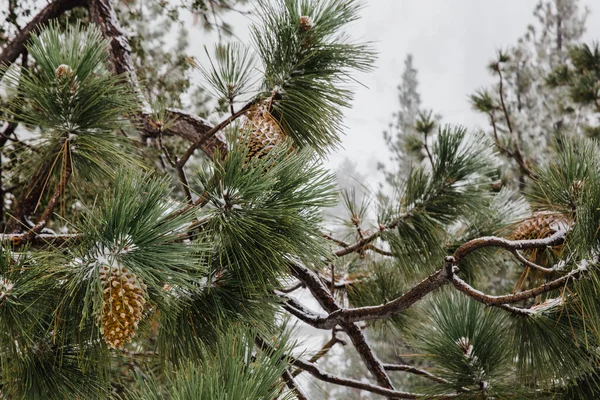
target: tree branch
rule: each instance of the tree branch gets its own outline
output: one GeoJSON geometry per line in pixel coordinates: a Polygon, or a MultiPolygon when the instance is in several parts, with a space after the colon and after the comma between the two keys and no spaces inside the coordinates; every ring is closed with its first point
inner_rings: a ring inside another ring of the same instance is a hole
{"type": "Polygon", "coordinates": [[[486,247],[501,247],[510,251],[550,247],[559,245],[563,242],[567,232],[566,230],[560,230],[550,236],[542,239],[522,240],[509,240],[504,238],[492,236],[477,238],[470,241],[460,246],[453,254],[455,264],[458,265],[465,256],[474,251],[486,247]]]}
{"type": "MultiPolygon", "coordinates": [[[[25,46],[30,37],[33,32],[49,22],[49,20],[56,18],[65,12],[74,8],[85,4],[85,0],[55,0],[49,4],[36,15],[16,36],[3,50],[0,56],[0,65],[9,66],[14,63],[20,54],[25,50],[25,46]]],[[[5,69],[0,69],[0,78],[3,76],[5,69]]]]}
{"type": "MultiPolygon", "coordinates": [[[[134,91],[139,95],[142,106],[140,113],[132,118],[141,128],[147,136],[153,137],[159,134],[159,129],[152,122],[152,115],[149,105],[142,97],[131,56],[131,50],[126,36],[119,22],[111,0],[90,0],[89,9],[92,20],[100,27],[103,34],[110,42],[111,59],[114,71],[118,74],[126,74],[134,91]]],[[[211,131],[213,127],[204,120],[196,116],[177,109],[169,109],[168,119],[174,121],[169,127],[162,132],[163,134],[179,136],[194,143],[198,143],[197,148],[201,148],[207,156],[212,159],[218,148],[220,155],[226,155],[227,149],[224,136],[211,131]]]]}
{"type": "Polygon", "coordinates": [[[286,383],[286,384],[290,390],[294,392],[297,400],[308,400],[308,397],[296,383],[294,379],[294,377],[290,372],[290,371],[286,369],[282,377],[286,383]]]}
{"type": "MultiPolygon", "coordinates": [[[[340,325],[349,337],[364,363],[368,369],[373,375],[380,386],[390,389],[393,389],[391,381],[384,369],[382,364],[377,358],[368,344],[360,328],[354,322],[341,322],[340,325]]],[[[292,274],[304,283],[324,310],[329,313],[342,310],[333,297],[328,291],[316,274],[298,262],[292,262],[290,266],[292,274]]]]}
{"type": "MultiPolygon", "coordinates": [[[[570,280],[579,277],[584,270],[583,268],[576,268],[564,276],[543,284],[534,288],[513,294],[497,296],[488,295],[472,287],[456,275],[452,275],[452,283],[455,288],[482,303],[488,305],[502,305],[514,303],[532,298],[544,293],[564,287],[570,280]]],[[[512,308],[509,310],[513,311],[516,309],[512,308]]]]}
{"type": "Polygon", "coordinates": [[[451,382],[447,380],[422,369],[417,368],[412,366],[400,364],[389,364],[385,363],[384,368],[388,371],[401,371],[411,373],[417,375],[422,376],[438,383],[449,385],[451,382]]]}

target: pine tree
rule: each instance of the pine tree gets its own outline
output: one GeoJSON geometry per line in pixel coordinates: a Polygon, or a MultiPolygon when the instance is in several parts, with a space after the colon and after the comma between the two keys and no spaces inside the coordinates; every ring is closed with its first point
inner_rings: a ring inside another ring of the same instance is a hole
{"type": "MultiPolygon", "coordinates": [[[[410,163],[392,183],[393,195],[377,200],[348,191],[343,194],[345,232],[326,229],[323,215],[338,199],[335,176],[323,167],[323,157],[340,144],[344,108],[353,100],[352,73],[371,70],[374,54],[368,44],[354,42],[347,30],[361,13],[356,0],[259,0],[249,43],[219,43],[199,72],[219,122],[214,125],[194,114],[163,103],[177,98],[165,95],[157,105],[148,95],[174,90],[171,84],[144,89],[128,39],[111,0],[55,0],[37,13],[25,28],[8,38],[0,56],[3,109],[2,209],[5,220],[0,259],[0,397],[10,399],[308,399],[306,386],[297,375],[311,375],[311,384],[335,384],[330,396],[343,396],[347,389],[385,398],[597,398],[600,394],[598,348],[600,341],[599,266],[600,148],[595,139],[561,133],[552,138],[553,156],[546,162],[528,162],[525,194],[509,187],[495,188],[503,164],[493,137],[458,126],[438,126],[431,114],[405,115],[423,137],[420,162],[410,163]],[[298,323],[331,333],[331,338],[315,355],[305,351],[295,337],[298,323]],[[343,369],[320,361],[329,352],[360,359],[362,376],[349,377],[343,369]],[[296,294],[303,287],[321,307],[317,311],[296,294]],[[148,155],[148,145],[161,152],[162,166],[148,155]]],[[[569,101],[588,106],[596,103],[594,88],[598,59],[591,47],[578,46],[549,71],[543,81],[569,93],[569,101]]]]}
{"type": "Polygon", "coordinates": [[[408,54],[404,62],[404,69],[401,83],[397,86],[400,109],[393,116],[393,121],[389,125],[389,130],[384,132],[384,138],[388,148],[392,154],[390,160],[395,169],[388,171],[384,163],[380,163],[378,167],[384,171],[387,183],[393,186],[400,184],[405,178],[406,172],[412,164],[421,162],[426,158],[431,159],[429,148],[437,124],[441,117],[440,115],[432,116],[432,112],[421,108],[421,100],[418,88],[417,70],[413,67],[413,55],[408,54]]]}
{"type": "Polygon", "coordinates": [[[497,84],[477,91],[471,98],[474,109],[483,113],[489,118],[491,134],[499,151],[503,154],[506,165],[503,176],[504,183],[525,188],[527,178],[532,174],[530,166],[546,162],[554,152],[553,145],[559,135],[577,135],[580,125],[585,119],[586,110],[569,101],[569,97],[563,87],[547,85],[546,78],[555,68],[560,68],[566,65],[570,48],[581,43],[582,36],[585,30],[586,10],[581,10],[577,0],[540,0],[533,13],[537,24],[529,26],[526,33],[519,39],[517,44],[505,50],[499,50],[496,57],[488,65],[489,70],[497,79],[497,84]]]}

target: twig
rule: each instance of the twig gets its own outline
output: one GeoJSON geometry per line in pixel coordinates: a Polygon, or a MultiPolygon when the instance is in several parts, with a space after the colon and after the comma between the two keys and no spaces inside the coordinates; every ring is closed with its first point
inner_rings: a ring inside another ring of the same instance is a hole
{"type": "Polygon", "coordinates": [[[293,376],[287,368],[283,373],[282,377],[284,380],[289,389],[294,392],[297,400],[308,400],[308,397],[296,383],[293,376]]]}
{"type": "MultiPolygon", "coordinates": [[[[375,385],[352,379],[343,378],[326,372],[321,370],[318,366],[313,363],[301,360],[290,355],[284,355],[283,358],[293,365],[308,372],[316,378],[322,381],[366,391],[386,396],[392,399],[409,399],[432,398],[442,399],[449,398],[454,398],[458,396],[454,394],[432,395],[420,394],[407,392],[403,392],[375,385]]],[[[256,338],[257,345],[263,350],[272,351],[273,347],[260,338],[256,338]]]]}
{"type": "Polygon", "coordinates": [[[6,242],[16,247],[25,245],[38,246],[43,246],[48,245],[59,246],[68,242],[74,244],[80,241],[83,237],[79,234],[63,234],[59,235],[49,234],[38,234],[30,238],[26,237],[26,233],[22,233],[18,234],[0,234],[0,242],[6,242]]]}
{"type": "Polygon", "coordinates": [[[435,382],[448,385],[452,383],[445,379],[431,373],[422,369],[417,368],[412,366],[400,364],[389,364],[385,363],[384,368],[388,371],[401,371],[411,373],[417,375],[422,376],[435,382]]]}
{"type": "Polygon", "coordinates": [[[281,293],[285,293],[287,294],[293,292],[298,289],[304,287],[304,284],[301,282],[299,281],[294,284],[283,288],[278,289],[281,293]]]}
{"type": "Polygon", "coordinates": [[[66,139],[63,145],[64,151],[63,156],[63,169],[60,176],[59,182],[43,213],[38,223],[29,230],[24,236],[25,240],[29,241],[36,235],[41,232],[47,224],[59,200],[63,195],[72,171],[70,148],[70,140],[66,139]]]}
{"type": "Polygon", "coordinates": [[[511,252],[519,261],[527,266],[545,273],[551,273],[556,271],[557,270],[555,267],[549,268],[544,267],[537,264],[528,260],[517,250],[512,250],[511,252]]]}
{"type": "MultiPolygon", "coordinates": [[[[368,344],[361,330],[358,325],[352,322],[342,322],[340,325],[349,337],[367,368],[373,375],[380,386],[393,390],[393,386],[389,377],[385,371],[381,363],[374,354],[372,349],[368,344]]],[[[290,265],[292,274],[305,283],[308,288],[324,310],[329,313],[336,312],[342,310],[333,297],[328,291],[316,274],[298,262],[294,262],[290,265]]],[[[329,328],[334,328],[334,324],[329,328]]]]}
{"type": "Polygon", "coordinates": [[[243,115],[255,102],[249,102],[247,104],[234,114],[227,118],[204,134],[201,138],[193,143],[185,152],[182,157],[178,160],[177,165],[183,167],[187,162],[196,149],[200,148],[203,144],[228,125],[236,119],[243,115]]]}
{"type": "Polygon", "coordinates": [[[575,279],[581,274],[583,270],[578,268],[563,276],[534,288],[513,294],[497,296],[488,295],[474,288],[457,276],[455,275],[452,276],[452,283],[456,289],[468,295],[474,299],[486,305],[500,305],[514,303],[532,298],[544,293],[564,287],[571,279],[575,279]]]}
{"type": "Polygon", "coordinates": [[[183,189],[189,205],[193,205],[194,203],[188,181],[182,166],[178,165],[177,163],[176,168],[181,185],[183,189]]]}
{"type": "MultiPolygon", "coordinates": [[[[336,344],[340,343],[344,345],[346,344],[346,342],[338,338],[334,332],[331,339],[324,344],[319,351],[316,352],[309,360],[310,363],[315,363],[327,354],[336,344]]],[[[294,378],[300,374],[305,370],[302,369],[297,369],[293,374],[294,378]]]]}
{"type": "Polygon", "coordinates": [[[455,251],[453,255],[457,266],[465,256],[470,253],[481,248],[488,247],[501,247],[511,251],[515,250],[536,249],[559,245],[563,242],[567,232],[566,230],[560,230],[550,236],[542,239],[522,240],[509,240],[504,238],[493,236],[477,238],[470,241],[462,245],[455,251]]]}
{"type": "Polygon", "coordinates": [[[501,104],[502,109],[504,114],[507,125],[509,131],[513,137],[514,143],[514,148],[513,157],[518,164],[521,170],[522,175],[531,176],[531,172],[525,161],[523,155],[519,146],[519,140],[514,131],[511,122],[510,118],[509,113],[505,104],[504,98],[503,87],[503,77],[501,69],[498,63],[497,70],[499,77],[499,93],[501,104]]]}

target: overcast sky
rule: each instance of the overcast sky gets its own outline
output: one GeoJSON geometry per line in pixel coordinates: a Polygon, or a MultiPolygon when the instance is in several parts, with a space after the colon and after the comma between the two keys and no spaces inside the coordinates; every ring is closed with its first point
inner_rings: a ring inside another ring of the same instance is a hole
{"type": "MultiPolygon", "coordinates": [[[[352,109],[346,112],[346,130],[342,149],[329,157],[329,165],[336,166],[346,157],[356,162],[362,171],[369,172],[372,178],[379,174],[373,172],[378,159],[388,159],[382,134],[391,120],[391,115],[397,108],[397,86],[400,80],[406,55],[412,52],[417,70],[423,107],[432,109],[443,116],[443,122],[462,124],[473,130],[485,125],[485,118],[471,110],[467,97],[478,88],[494,81],[485,67],[499,49],[516,44],[516,40],[526,32],[527,25],[534,23],[533,9],[539,0],[363,0],[362,18],[351,26],[354,39],[372,42],[379,54],[373,72],[356,76],[365,87],[358,87],[352,109]]],[[[591,11],[587,24],[586,41],[600,40],[600,0],[585,0],[580,2],[582,11],[586,5],[591,11]]],[[[233,24],[236,35],[241,38],[248,38],[248,18],[231,13],[224,18],[233,24]]],[[[202,44],[207,44],[216,39],[216,35],[202,35],[202,40],[193,40],[190,51],[199,56],[203,55],[202,44]]]]}

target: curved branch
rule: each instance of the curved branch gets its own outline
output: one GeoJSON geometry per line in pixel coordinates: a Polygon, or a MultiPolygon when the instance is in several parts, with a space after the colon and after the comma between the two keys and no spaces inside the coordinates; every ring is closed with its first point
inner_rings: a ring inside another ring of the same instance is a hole
{"type": "Polygon", "coordinates": [[[497,296],[488,295],[474,288],[454,274],[451,279],[452,283],[455,288],[482,303],[488,305],[502,305],[514,303],[532,298],[544,293],[564,287],[568,282],[568,281],[579,277],[586,268],[580,266],[562,277],[559,278],[534,288],[513,294],[497,296]]]}
{"type": "Polygon", "coordinates": [[[441,399],[454,398],[458,396],[457,394],[432,395],[404,392],[385,388],[360,381],[352,379],[343,378],[329,373],[322,370],[314,364],[291,357],[287,357],[293,365],[308,372],[316,378],[325,382],[332,383],[337,385],[349,387],[358,389],[381,395],[387,396],[394,399],[409,399],[432,398],[441,399]]]}
{"type": "Polygon", "coordinates": [[[483,237],[474,239],[458,247],[453,255],[455,265],[458,265],[463,258],[470,253],[481,248],[488,247],[501,247],[511,251],[516,250],[530,249],[550,247],[559,245],[563,242],[567,232],[566,230],[560,230],[550,236],[542,239],[522,240],[509,240],[504,238],[493,236],[483,237]]]}
{"type": "Polygon", "coordinates": [[[511,253],[522,263],[527,266],[545,273],[551,273],[556,271],[557,269],[556,267],[548,268],[542,266],[528,260],[517,250],[512,250],[511,253]]]}
{"type": "Polygon", "coordinates": [[[417,368],[409,365],[397,364],[391,364],[385,363],[384,368],[388,371],[399,371],[411,373],[417,375],[422,376],[435,382],[448,385],[452,383],[445,379],[431,373],[422,369],[417,368]]]}

